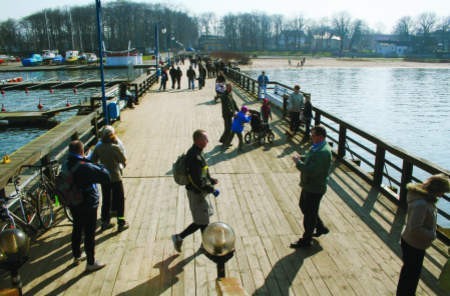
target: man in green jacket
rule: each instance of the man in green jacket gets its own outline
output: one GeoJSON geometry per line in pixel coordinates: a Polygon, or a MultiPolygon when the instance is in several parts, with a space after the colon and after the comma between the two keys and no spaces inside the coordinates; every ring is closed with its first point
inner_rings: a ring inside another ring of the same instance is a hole
{"type": "Polygon", "coordinates": [[[323,223],[318,214],[319,210],[320,202],[327,189],[328,175],[329,177],[332,156],[330,147],[326,141],[326,131],[324,127],[320,126],[315,126],[311,131],[312,146],[310,150],[304,158],[297,155],[291,157],[295,163],[297,168],[301,173],[301,178],[300,185],[302,188],[299,205],[304,217],[303,221],[304,231],[303,237],[296,242],[290,245],[291,248],[301,248],[311,246],[313,236],[319,237],[323,234],[327,234],[329,230],[323,223]]]}

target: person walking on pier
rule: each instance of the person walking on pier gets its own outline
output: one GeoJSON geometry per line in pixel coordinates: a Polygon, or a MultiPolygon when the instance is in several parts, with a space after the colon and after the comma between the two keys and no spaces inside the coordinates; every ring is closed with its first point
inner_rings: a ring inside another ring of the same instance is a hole
{"type": "Polygon", "coordinates": [[[297,132],[300,125],[300,112],[302,111],[303,105],[303,96],[300,92],[300,86],[295,84],[294,88],[294,92],[289,96],[287,108],[290,116],[290,132],[291,133],[287,132],[288,136],[294,136],[296,132],[297,132]]]}
{"type": "Polygon", "coordinates": [[[190,89],[194,90],[195,88],[195,83],[194,83],[196,76],[196,74],[191,65],[187,71],[188,85],[188,89],[190,89]]]}
{"type": "Polygon", "coordinates": [[[258,76],[257,80],[258,84],[258,99],[263,98],[265,98],[267,95],[267,84],[269,83],[269,79],[267,75],[266,75],[264,71],[262,71],[262,73],[258,76]],[[263,92],[263,94],[260,93],[263,92]]]}
{"type": "Polygon", "coordinates": [[[181,83],[181,78],[183,74],[182,71],[179,66],[178,66],[176,70],[176,77],[177,85],[177,89],[180,89],[181,83]]]}
{"type": "Polygon", "coordinates": [[[174,65],[172,65],[170,70],[169,72],[170,78],[171,76],[172,85],[172,89],[175,89],[175,84],[177,79],[176,75],[177,77],[177,70],[176,70],[174,65]]]}
{"type": "Polygon", "coordinates": [[[86,271],[91,272],[102,268],[106,265],[95,260],[95,234],[97,215],[97,210],[99,203],[99,194],[97,188],[96,183],[101,183],[103,187],[108,185],[110,181],[110,175],[106,168],[94,164],[84,157],[84,145],[80,140],[75,140],[69,143],[69,154],[67,162],[67,166],[73,173],[75,184],[81,189],[83,196],[83,202],[79,205],[70,207],[73,217],[73,226],[71,240],[72,251],[74,258],[74,265],[78,265],[81,261],[81,249],[82,233],[84,233],[84,247],[87,259],[86,271]]]}
{"type": "Polygon", "coordinates": [[[232,95],[232,85],[229,83],[227,83],[225,92],[220,96],[221,99],[222,115],[224,122],[224,131],[219,140],[219,142],[223,143],[224,145],[229,144],[229,140],[231,136],[232,119],[235,113],[239,111],[239,109],[232,95]]]}
{"type": "Polygon", "coordinates": [[[303,235],[298,241],[291,244],[290,248],[302,248],[311,246],[313,236],[319,237],[323,234],[327,234],[329,230],[324,224],[319,215],[319,208],[321,200],[326,191],[327,187],[328,178],[330,171],[332,156],[330,147],[326,141],[326,131],[324,127],[320,126],[316,126],[311,129],[312,146],[310,150],[304,158],[296,154],[292,157],[297,169],[301,172],[300,177],[301,177],[300,184],[302,188],[299,205],[303,216],[303,223],[304,231],[303,235]]]}
{"type": "Polygon", "coordinates": [[[407,185],[407,202],[408,206],[406,224],[401,237],[401,244],[403,265],[400,274],[396,294],[398,296],[411,295],[415,295],[421,272],[426,248],[431,246],[432,242],[436,237],[436,203],[439,197],[450,191],[449,178],[443,174],[430,176],[424,183],[411,183],[407,185]]]}
{"type": "Polygon", "coordinates": [[[243,145],[244,145],[242,133],[244,128],[244,124],[250,122],[251,117],[247,115],[248,111],[248,110],[247,106],[242,106],[241,109],[236,115],[233,120],[231,130],[231,137],[230,135],[228,142],[224,145],[227,147],[231,146],[231,143],[233,139],[235,134],[237,135],[239,142],[238,148],[238,152],[242,152],[243,150],[243,145]]]}
{"type": "MultiPolygon", "coordinates": [[[[92,155],[92,161],[96,162],[100,161],[109,171],[111,175],[111,182],[110,186],[102,186],[103,200],[107,201],[112,199],[113,208],[117,211],[118,233],[130,227],[124,218],[125,204],[124,190],[122,180],[122,170],[126,165],[126,158],[122,149],[118,144],[114,131],[111,129],[104,129],[102,136],[102,142],[100,145],[96,146],[92,155]]],[[[109,206],[106,203],[102,209],[102,225],[101,227],[102,231],[113,227],[115,225],[110,222],[110,216],[108,212],[109,206]]]]}
{"type": "Polygon", "coordinates": [[[218,180],[213,178],[210,176],[208,166],[205,158],[203,152],[208,143],[208,136],[205,130],[198,129],[193,134],[193,144],[186,154],[186,168],[190,181],[190,182],[186,187],[190,210],[194,221],[185,229],[181,233],[172,235],[172,240],[176,251],[181,252],[182,245],[184,238],[200,229],[202,233],[209,223],[209,217],[213,214],[213,210],[208,198],[208,194],[212,193],[216,198],[219,194],[219,190],[215,189],[214,185],[218,184],[218,180]]]}

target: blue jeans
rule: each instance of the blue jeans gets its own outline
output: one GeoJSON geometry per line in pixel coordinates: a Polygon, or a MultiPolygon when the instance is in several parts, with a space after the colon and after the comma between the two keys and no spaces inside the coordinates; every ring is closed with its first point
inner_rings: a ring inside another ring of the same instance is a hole
{"type": "Polygon", "coordinates": [[[261,92],[262,90],[264,94],[263,98],[265,98],[267,94],[267,85],[259,85],[258,88],[258,99],[261,98],[261,92]]]}

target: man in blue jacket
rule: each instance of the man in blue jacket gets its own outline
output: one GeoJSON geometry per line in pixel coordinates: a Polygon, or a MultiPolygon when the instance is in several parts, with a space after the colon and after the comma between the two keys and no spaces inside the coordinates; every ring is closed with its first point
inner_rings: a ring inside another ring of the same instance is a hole
{"type": "Polygon", "coordinates": [[[315,126],[311,131],[312,146],[310,150],[304,158],[297,155],[292,157],[297,169],[301,172],[301,178],[300,185],[302,188],[299,205],[304,216],[303,221],[304,232],[303,237],[296,242],[290,245],[291,248],[301,248],[311,246],[313,236],[317,237],[328,233],[329,229],[325,226],[319,215],[319,210],[320,202],[327,189],[327,184],[330,171],[332,156],[330,147],[326,141],[326,131],[324,127],[320,126],[315,126]]]}
{"type": "Polygon", "coordinates": [[[266,76],[264,71],[261,71],[263,72],[259,75],[257,80],[258,84],[258,99],[261,99],[266,98],[267,92],[267,84],[269,83],[269,79],[267,75],[266,76]],[[263,92],[263,96],[261,95],[261,91],[263,92]]]}
{"type": "Polygon", "coordinates": [[[81,243],[82,233],[84,233],[84,246],[87,259],[86,271],[90,272],[98,270],[106,265],[95,260],[95,234],[97,215],[97,210],[99,203],[99,194],[97,188],[96,183],[109,184],[110,180],[110,173],[104,168],[94,164],[89,160],[85,158],[84,151],[84,146],[81,141],[76,140],[69,143],[68,169],[73,170],[74,182],[82,192],[84,200],[80,205],[70,207],[73,217],[73,227],[71,240],[72,244],[72,251],[74,258],[74,264],[77,265],[81,262],[81,243]]]}

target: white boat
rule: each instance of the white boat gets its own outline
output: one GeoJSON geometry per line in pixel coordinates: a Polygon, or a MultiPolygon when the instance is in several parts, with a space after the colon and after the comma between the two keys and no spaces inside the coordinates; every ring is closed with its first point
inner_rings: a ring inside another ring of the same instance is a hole
{"type": "Polygon", "coordinates": [[[95,53],[86,53],[87,59],[87,63],[96,63],[98,59],[95,53]]]}
{"type": "Polygon", "coordinates": [[[52,63],[52,61],[59,53],[59,51],[58,50],[54,50],[46,49],[42,51],[42,55],[43,61],[44,64],[48,64],[52,63]]]}

